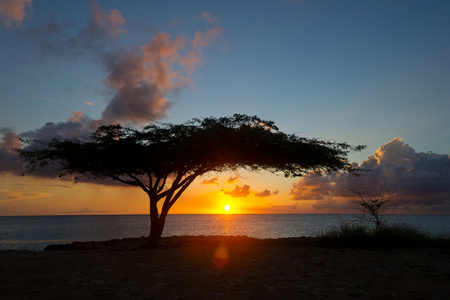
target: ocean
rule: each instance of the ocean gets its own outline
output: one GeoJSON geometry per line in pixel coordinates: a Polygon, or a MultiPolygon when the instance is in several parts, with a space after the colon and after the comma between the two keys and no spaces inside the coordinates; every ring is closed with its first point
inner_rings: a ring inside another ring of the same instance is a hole
{"type": "MultiPolygon", "coordinates": [[[[76,241],[99,241],[132,237],[149,236],[149,215],[87,215],[85,216],[8,216],[0,217],[0,250],[30,250],[39,251],[49,244],[64,244],[76,241]]],[[[224,214],[222,215],[168,215],[164,229],[163,236],[185,235],[244,235],[259,238],[275,238],[309,236],[314,236],[319,234],[332,226],[336,226],[344,222],[354,222],[360,220],[360,215],[342,214],[333,215],[313,214],[242,215],[224,214]]],[[[433,235],[448,234],[450,230],[450,215],[383,215],[389,223],[403,223],[412,225],[433,235]]]]}

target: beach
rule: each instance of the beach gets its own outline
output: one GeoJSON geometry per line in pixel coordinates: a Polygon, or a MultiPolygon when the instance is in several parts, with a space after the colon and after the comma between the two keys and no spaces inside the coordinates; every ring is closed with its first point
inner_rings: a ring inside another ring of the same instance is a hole
{"type": "Polygon", "coordinates": [[[297,239],[261,240],[244,237],[172,237],[163,241],[160,249],[146,250],[129,250],[137,240],[105,244],[91,243],[79,243],[76,250],[33,251],[0,251],[0,294],[2,299],[295,299],[450,299],[450,249],[442,248],[406,249],[357,249],[320,247],[308,245],[307,241],[297,239]]]}

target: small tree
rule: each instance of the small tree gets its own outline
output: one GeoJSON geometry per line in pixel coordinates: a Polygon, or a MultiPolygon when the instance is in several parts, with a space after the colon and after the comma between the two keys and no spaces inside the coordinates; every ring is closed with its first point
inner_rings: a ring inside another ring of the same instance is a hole
{"type": "Polygon", "coordinates": [[[363,218],[365,218],[368,214],[371,218],[371,220],[375,225],[376,230],[377,229],[386,224],[386,220],[383,218],[382,213],[386,208],[386,203],[390,201],[391,198],[386,195],[380,187],[380,191],[375,195],[368,194],[363,192],[361,186],[356,186],[353,188],[348,189],[358,196],[359,199],[354,201],[360,207],[363,218]]]}
{"type": "Polygon", "coordinates": [[[47,147],[32,150],[28,149],[19,150],[20,156],[28,161],[30,169],[45,167],[56,162],[64,173],[62,175],[82,175],[96,179],[112,179],[128,185],[140,187],[148,195],[150,204],[150,219],[151,225],[149,239],[145,246],[155,248],[163,231],[166,217],[170,209],[192,182],[199,176],[209,172],[217,172],[242,168],[252,171],[264,170],[287,177],[301,176],[311,172],[317,172],[343,170],[352,170],[346,158],[349,151],[360,151],[365,146],[351,146],[346,143],[336,143],[304,138],[280,132],[272,121],[265,121],[255,116],[236,114],[232,117],[195,119],[183,124],[151,124],[141,130],[115,125],[99,127],[88,141],[83,142],[75,139],[55,140],[48,142],[41,142],[47,147]],[[160,213],[157,204],[163,201],[160,213]]]}

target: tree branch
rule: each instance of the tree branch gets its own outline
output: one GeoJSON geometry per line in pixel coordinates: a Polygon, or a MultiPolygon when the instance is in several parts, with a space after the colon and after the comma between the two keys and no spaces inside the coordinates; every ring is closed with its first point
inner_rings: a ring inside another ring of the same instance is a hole
{"type": "Polygon", "coordinates": [[[148,195],[149,191],[149,190],[143,182],[136,176],[130,173],[128,173],[127,176],[128,176],[134,180],[135,180],[136,184],[137,185],[143,189],[148,195]]]}
{"type": "Polygon", "coordinates": [[[167,175],[164,175],[163,177],[163,181],[161,185],[157,188],[156,192],[159,193],[164,189],[166,182],[167,179],[167,175]]]}

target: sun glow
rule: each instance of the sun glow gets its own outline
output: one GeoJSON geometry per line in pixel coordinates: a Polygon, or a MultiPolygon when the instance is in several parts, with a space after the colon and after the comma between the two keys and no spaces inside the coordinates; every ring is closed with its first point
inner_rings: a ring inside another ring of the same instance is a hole
{"type": "Polygon", "coordinates": [[[224,206],[224,210],[227,212],[229,212],[231,207],[229,206],[231,205],[227,204],[224,206]]]}

